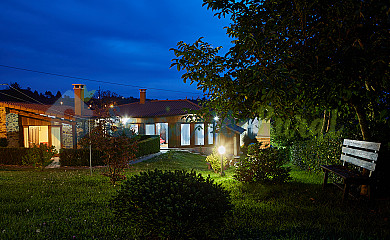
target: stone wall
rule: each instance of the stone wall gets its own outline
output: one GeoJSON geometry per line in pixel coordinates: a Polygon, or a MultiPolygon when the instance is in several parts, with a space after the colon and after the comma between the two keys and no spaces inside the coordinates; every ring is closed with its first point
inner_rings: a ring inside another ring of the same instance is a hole
{"type": "Polygon", "coordinates": [[[73,144],[72,129],[72,125],[67,124],[63,124],[62,127],[62,144],[63,148],[68,148],[66,149],[73,148],[73,144]]]}
{"type": "MultiPolygon", "coordinates": [[[[19,118],[18,114],[12,113],[6,113],[5,116],[6,136],[8,143],[8,147],[19,147],[19,118]]],[[[3,124],[4,113],[3,111],[0,115],[2,115],[2,122],[3,124]]],[[[0,129],[3,130],[5,129],[0,129]]]]}
{"type": "Polygon", "coordinates": [[[5,107],[0,107],[0,138],[5,138],[7,137],[6,120],[6,111],[5,107]]]}

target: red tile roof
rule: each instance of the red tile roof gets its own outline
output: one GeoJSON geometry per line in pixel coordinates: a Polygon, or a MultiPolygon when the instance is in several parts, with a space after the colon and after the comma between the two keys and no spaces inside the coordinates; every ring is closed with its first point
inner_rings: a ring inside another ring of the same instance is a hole
{"type": "Polygon", "coordinates": [[[152,117],[168,116],[183,115],[187,114],[187,110],[199,110],[200,106],[188,100],[155,100],[153,101],[148,101],[143,104],[138,103],[140,102],[134,103],[126,104],[118,106],[120,110],[116,113],[122,117],[131,117],[135,118],[152,117]]]}
{"type": "MultiPolygon", "coordinates": [[[[23,111],[39,114],[54,116],[58,118],[74,119],[74,108],[73,106],[69,106],[57,104],[52,105],[40,104],[29,103],[17,102],[0,102],[0,106],[5,107],[11,108],[23,111]]],[[[85,117],[89,117],[92,116],[92,111],[86,108],[85,110],[84,108],[85,117]]]]}

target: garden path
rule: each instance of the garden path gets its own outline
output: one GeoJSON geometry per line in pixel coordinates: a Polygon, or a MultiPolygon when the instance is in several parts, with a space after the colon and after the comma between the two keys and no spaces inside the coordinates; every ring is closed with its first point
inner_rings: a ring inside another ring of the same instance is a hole
{"type": "Polygon", "coordinates": [[[52,159],[54,160],[47,166],[45,167],[48,168],[56,168],[60,167],[59,157],[53,157],[52,159]]]}

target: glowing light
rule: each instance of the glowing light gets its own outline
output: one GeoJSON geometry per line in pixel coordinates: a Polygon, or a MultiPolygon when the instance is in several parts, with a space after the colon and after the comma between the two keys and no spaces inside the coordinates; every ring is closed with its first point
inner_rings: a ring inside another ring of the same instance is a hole
{"type": "Polygon", "coordinates": [[[121,118],[122,125],[123,124],[124,124],[129,121],[130,118],[124,117],[126,118],[121,118]]]}
{"type": "Polygon", "coordinates": [[[221,155],[224,154],[225,154],[226,150],[224,146],[220,146],[219,148],[218,146],[218,151],[221,155]]]}
{"type": "Polygon", "coordinates": [[[215,121],[218,121],[219,119],[218,115],[217,117],[216,115],[214,118],[215,121]]]}

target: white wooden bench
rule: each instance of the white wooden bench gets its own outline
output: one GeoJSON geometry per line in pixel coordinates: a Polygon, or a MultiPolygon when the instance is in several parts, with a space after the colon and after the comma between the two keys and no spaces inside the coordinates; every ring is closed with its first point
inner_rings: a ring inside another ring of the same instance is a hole
{"type": "Polygon", "coordinates": [[[342,165],[321,165],[321,167],[325,173],[324,177],[323,188],[327,186],[328,177],[328,173],[330,172],[335,174],[343,179],[343,185],[334,184],[339,187],[343,190],[343,195],[342,200],[343,202],[347,199],[351,185],[353,184],[360,185],[372,185],[373,181],[373,178],[371,178],[372,172],[375,171],[376,163],[378,156],[378,152],[380,147],[380,143],[371,142],[354,140],[344,139],[341,157],[342,165]],[[354,165],[360,167],[360,171],[352,170],[347,165],[349,164],[354,165]],[[364,173],[368,170],[369,174],[364,173]],[[365,171],[362,169],[367,169],[365,171]]]}

